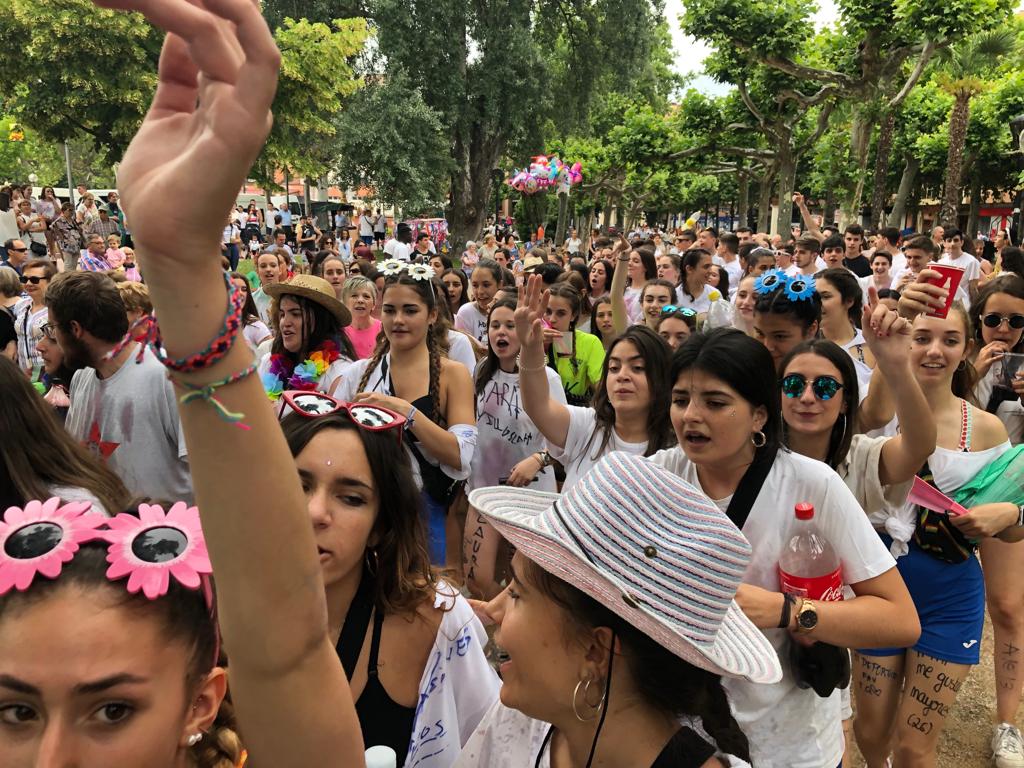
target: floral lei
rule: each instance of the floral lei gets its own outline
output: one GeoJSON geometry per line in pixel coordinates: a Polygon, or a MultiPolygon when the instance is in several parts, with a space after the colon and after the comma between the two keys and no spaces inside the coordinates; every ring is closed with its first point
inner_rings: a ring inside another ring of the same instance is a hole
{"type": "Polygon", "coordinates": [[[341,357],[339,348],[335,342],[327,340],[311,353],[303,363],[295,364],[287,354],[271,354],[269,369],[261,377],[263,385],[268,397],[273,401],[278,400],[284,390],[296,390],[315,391],[319,380],[332,364],[341,357]]]}

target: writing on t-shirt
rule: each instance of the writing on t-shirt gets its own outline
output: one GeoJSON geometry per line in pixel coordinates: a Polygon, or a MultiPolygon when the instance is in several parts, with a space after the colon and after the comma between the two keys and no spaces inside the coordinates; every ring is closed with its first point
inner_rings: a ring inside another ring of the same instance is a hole
{"type": "Polygon", "coordinates": [[[502,382],[491,380],[485,387],[482,397],[481,408],[489,404],[505,407],[508,416],[514,419],[518,419],[521,412],[519,387],[516,383],[502,382]]]}

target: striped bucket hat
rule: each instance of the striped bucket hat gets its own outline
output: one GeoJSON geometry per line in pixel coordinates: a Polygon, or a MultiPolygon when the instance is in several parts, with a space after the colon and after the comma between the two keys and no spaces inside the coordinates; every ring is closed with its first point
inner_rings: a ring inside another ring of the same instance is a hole
{"type": "Polygon", "coordinates": [[[563,495],[505,486],[476,489],[468,499],[512,545],[541,568],[584,592],[687,662],[715,673],[762,683],[778,682],[782,675],[777,653],[767,639],[741,611],[734,598],[751,557],[751,546],[736,527],[705,495],[676,475],[642,457],[616,451],[604,457],[573,489],[563,495]]]}

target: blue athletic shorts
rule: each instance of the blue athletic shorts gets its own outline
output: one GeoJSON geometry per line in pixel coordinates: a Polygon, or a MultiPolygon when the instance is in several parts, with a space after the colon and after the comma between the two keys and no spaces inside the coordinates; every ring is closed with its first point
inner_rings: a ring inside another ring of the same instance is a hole
{"type": "MultiPolygon", "coordinates": [[[[975,665],[979,662],[985,607],[985,592],[983,575],[977,557],[973,556],[962,564],[951,564],[941,561],[926,553],[911,540],[908,553],[897,559],[897,568],[904,580],[917,609],[922,631],[919,640],[912,649],[936,659],[958,664],[975,665]]],[[[858,650],[863,656],[892,656],[904,653],[904,648],[858,650]]],[[[887,548],[892,544],[891,536],[879,533],[887,548]]]]}

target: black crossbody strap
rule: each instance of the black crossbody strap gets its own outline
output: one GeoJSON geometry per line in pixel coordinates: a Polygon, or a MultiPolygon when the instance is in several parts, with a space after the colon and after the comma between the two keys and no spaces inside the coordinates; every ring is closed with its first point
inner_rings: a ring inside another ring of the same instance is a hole
{"type": "Polygon", "coordinates": [[[776,459],[778,448],[768,450],[760,451],[744,474],[727,508],[726,514],[741,531],[776,459]]]}

